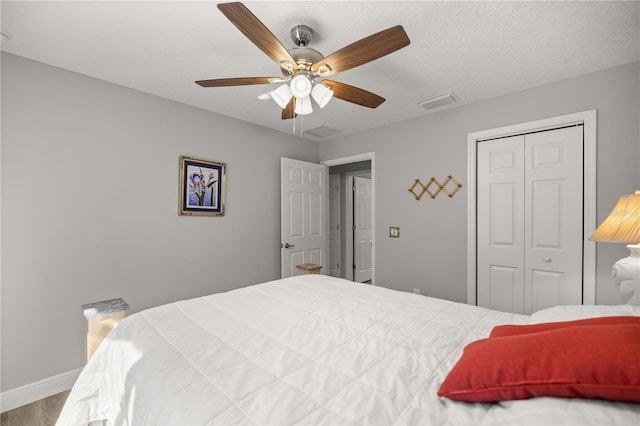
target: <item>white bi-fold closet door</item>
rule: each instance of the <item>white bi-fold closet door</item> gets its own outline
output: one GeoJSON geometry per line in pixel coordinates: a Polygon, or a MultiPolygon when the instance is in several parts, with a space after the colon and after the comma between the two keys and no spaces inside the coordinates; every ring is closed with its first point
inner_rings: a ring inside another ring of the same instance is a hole
{"type": "Polygon", "coordinates": [[[478,142],[477,151],[477,305],[503,311],[528,314],[544,308],[561,304],[582,304],[583,242],[583,125],[569,127],[478,142]]]}

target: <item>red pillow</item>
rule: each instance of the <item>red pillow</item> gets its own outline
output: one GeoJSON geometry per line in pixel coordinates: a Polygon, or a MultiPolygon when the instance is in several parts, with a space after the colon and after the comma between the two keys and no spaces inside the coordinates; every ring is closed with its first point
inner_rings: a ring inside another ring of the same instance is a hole
{"type": "Polygon", "coordinates": [[[566,327],[537,333],[482,339],[467,345],[462,356],[450,372],[440,387],[438,395],[461,401],[474,402],[488,402],[523,399],[541,396],[580,398],[599,398],[618,401],[640,402],[640,325],[628,324],[613,325],[597,325],[566,327]]]}
{"type": "Polygon", "coordinates": [[[565,327],[581,326],[600,325],[635,324],[640,326],[640,317],[634,316],[614,316],[610,317],[600,317],[577,320],[569,321],[522,325],[502,325],[494,327],[489,337],[501,337],[532,333],[552,330],[565,327]]]}

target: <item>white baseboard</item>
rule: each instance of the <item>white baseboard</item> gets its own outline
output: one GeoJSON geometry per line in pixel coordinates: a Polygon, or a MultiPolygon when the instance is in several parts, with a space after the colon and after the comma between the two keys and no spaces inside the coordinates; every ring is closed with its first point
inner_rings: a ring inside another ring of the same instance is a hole
{"type": "Polygon", "coordinates": [[[0,412],[5,412],[56,394],[71,389],[81,372],[82,368],[70,371],[35,382],[16,388],[0,393],[0,412]]]}

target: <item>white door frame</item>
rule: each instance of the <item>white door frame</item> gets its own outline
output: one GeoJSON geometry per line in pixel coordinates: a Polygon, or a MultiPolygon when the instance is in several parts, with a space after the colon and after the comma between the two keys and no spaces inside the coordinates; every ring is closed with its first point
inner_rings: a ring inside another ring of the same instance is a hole
{"type": "Polygon", "coordinates": [[[476,167],[477,143],[483,140],[496,138],[578,124],[583,124],[584,134],[584,159],[583,190],[584,194],[583,227],[583,304],[595,304],[596,300],[595,275],[595,243],[587,239],[596,230],[596,149],[597,127],[597,113],[595,109],[581,112],[554,117],[487,130],[469,133],[467,140],[467,177],[469,190],[467,196],[467,304],[477,305],[476,270],[476,187],[476,167]]]}
{"type": "MultiPolygon", "coordinates": [[[[358,162],[363,161],[371,161],[371,174],[372,196],[372,214],[371,212],[373,248],[372,246],[372,279],[371,281],[372,285],[376,285],[375,274],[376,269],[375,254],[376,243],[375,236],[375,199],[376,195],[375,186],[375,152],[369,152],[346,157],[345,157],[322,161],[319,163],[329,167],[358,162]]],[[[328,216],[329,203],[326,203],[326,210],[328,216]]],[[[328,172],[327,174],[327,188],[328,186],[328,172]]],[[[351,270],[351,280],[353,277],[353,273],[351,270]]],[[[327,240],[327,248],[329,244],[327,240]]],[[[348,274],[349,267],[348,266],[347,272],[348,274]]],[[[345,226],[349,226],[346,223],[345,226]]]]}

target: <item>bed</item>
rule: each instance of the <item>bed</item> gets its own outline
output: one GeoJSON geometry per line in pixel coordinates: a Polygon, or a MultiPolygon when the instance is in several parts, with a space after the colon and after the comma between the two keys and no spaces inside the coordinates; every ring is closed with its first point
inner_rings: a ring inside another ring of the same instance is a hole
{"type": "MultiPolygon", "coordinates": [[[[632,400],[640,391],[638,382],[627,387],[629,402],[595,398],[540,397],[490,402],[464,402],[437,394],[472,342],[501,339],[489,336],[498,325],[528,326],[532,324],[570,321],[593,317],[640,317],[640,306],[563,306],[540,311],[530,316],[499,312],[473,306],[320,275],[302,275],[152,308],[127,317],[114,328],[89,361],[74,386],[58,420],[59,425],[146,425],[251,424],[258,425],[313,424],[384,424],[420,425],[443,424],[506,424],[640,424],[640,405],[632,400]]],[[[631,366],[632,376],[639,366],[631,366]]],[[[489,363],[500,357],[491,355],[489,363]]],[[[597,364],[609,364],[608,358],[597,364]]]]}

